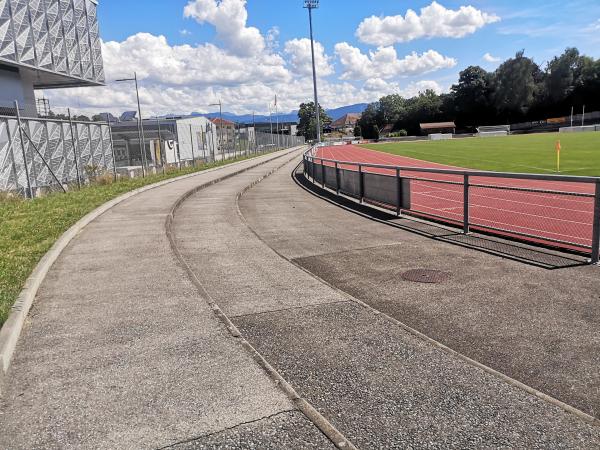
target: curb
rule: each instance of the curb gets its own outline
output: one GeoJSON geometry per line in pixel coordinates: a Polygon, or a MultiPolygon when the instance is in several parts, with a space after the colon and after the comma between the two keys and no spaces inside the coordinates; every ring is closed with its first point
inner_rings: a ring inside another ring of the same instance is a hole
{"type": "MultiPolygon", "coordinates": [[[[174,255],[186,272],[189,278],[201,295],[208,303],[216,317],[220,320],[232,336],[240,341],[241,346],[247,351],[255,362],[265,371],[267,375],[274,383],[290,400],[333,444],[337,448],[341,450],[358,450],[355,446],[306,400],[301,397],[294,389],[243,336],[237,327],[218,305],[206,290],[179,250],[173,230],[173,223],[176,211],[188,199],[193,195],[209,185],[198,186],[182,195],[173,206],[165,222],[165,231],[174,255]]],[[[262,176],[253,182],[236,195],[236,206],[241,195],[295,159],[291,158],[262,176]]],[[[225,179],[230,177],[222,177],[225,179]]]]}
{"type": "MultiPolygon", "coordinates": [[[[70,242],[90,223],[115,206],[141,193],[164,186],[168,184],[242,164],[253,159],[260,161],[248,168],[233,172],[230,176],[236,175],[271,160],[279,158],[291,152],[290,151],[264,161],[262,160],[273,153],[249,159],[244,160],[162,181],[128,192],[102,205],[79,220],[57,239],[50,249],[40,260],[26,281],[23,288],[12,307],[10,315],[0,329],[0,395],[2,395],[2,387],[19,339],[22,330],[36,295],[49,270],[70,242]]],[[[226,177],[220,177],[215,182],[221,181],[226,177]]],[[[300,148],[296,146],[292,151],[300,148]]]]}

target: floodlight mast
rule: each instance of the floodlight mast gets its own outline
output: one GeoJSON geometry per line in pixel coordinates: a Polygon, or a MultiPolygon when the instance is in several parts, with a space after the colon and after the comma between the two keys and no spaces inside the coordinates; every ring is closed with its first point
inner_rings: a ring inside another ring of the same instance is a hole
{"type": "Polygon", "coordinates": [[[311,45],[312,63],[313,78],[314,94],[314,100],[316,117],[317,139],[317,143],[321,142],[320,110],[318,99],[318,94],[317,81],[315,60],[314,43],[313,35],[312,14],[312,10],[318,8],[319,4],[319,0],[305,0],[304,4],[304,8],[308,9],[309,14],[310,36],[311,45]]]}

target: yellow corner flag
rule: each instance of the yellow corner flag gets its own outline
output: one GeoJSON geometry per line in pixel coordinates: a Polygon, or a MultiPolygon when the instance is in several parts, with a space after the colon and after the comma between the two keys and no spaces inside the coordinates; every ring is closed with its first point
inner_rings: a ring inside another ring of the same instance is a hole
{"type": "Polygon", "coordinates": [[[557,142],[556,140],[555,150],[556,148],[557,162],[557,172],[560,172],[560,158],[561,144],[559,139],[557,142]]]}

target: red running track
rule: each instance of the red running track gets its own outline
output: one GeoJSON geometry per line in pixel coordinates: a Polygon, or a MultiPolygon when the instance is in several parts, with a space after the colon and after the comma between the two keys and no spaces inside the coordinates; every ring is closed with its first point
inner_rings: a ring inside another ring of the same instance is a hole
{"type": "MultiPolygon", "coordinates": [[[[594,185],[589,183],[563,182],[484,177],[470,177],[470,183],[492,187],[470,187],[469,221],[473,229],[500,228],[499,234],[524,238],[517,233],[535,236],[529,240],[570,249],[589,252],[592,244],[594,198],[563,194],[497,189],[493,186],[528,189],[547,190],[571,193],[594,194],[594,185]],[[560,244],[553,241],[565,241],[560,244]]],[[[463,186],[437,183],[433,181],[411,180],[411,212],[427,216],[435,216],[454,224],[463,224],[463,186]]],[[[333,160],[407,167],[466,170],[459,168],[371,150],[351,145],[321,147],[315,156],[333,160]]],[[[462,175],[431,173],[407,170],[400,175],[404,177],[464,183],[462,175]]],[[[363,167],[364,172],[395,175],[395,170],[363,167]]],[[[357,170],[357,165],[339,165],[342,169],[357,170]]]]}

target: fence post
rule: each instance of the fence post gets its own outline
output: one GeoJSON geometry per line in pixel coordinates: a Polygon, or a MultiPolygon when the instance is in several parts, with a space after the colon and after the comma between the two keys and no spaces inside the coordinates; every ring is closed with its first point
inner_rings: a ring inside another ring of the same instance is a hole
{"type": "Polygon", "coordinates": [[[78,149],[78,142],[76,142],[75,137],[73,126],[72,118],[70,108],[67,109],[69,123],[71,134],[71,139],[73,148],[74,156],[74,162],[76,170],[78,189],[81,189],[81,180],[79,166],[79,162],[77,153],[78,149]]]}
{"type": "Polygon", "coordinates": [[[323,189],[325,186],[325,164],[322,158],[321,160],[321,165],[322,179],[321,184],[323,189]]]}
{"type": "Polygon", "coordinates": [[[596,182],[595,187],[594,213],[593,220],[592,252],[591,261],[592,264],[598,264],[600,257],[600,182],[596,182]]]}
{"type": "Polygon", "coordinates": [[[162,135],[161,130],[160,119],[158,116],[156,119],[157,123],[158,143],[159,150],[163,176],[166,172],[166,156],[164,153],[162,143],[162,135]]]}
{"type": "Polygon", "coordinates": [[[469,175],[464,173],[463,208],[463,233],[468,235],[469,231],[469,175]]]}
{"type": "Polygon", "coordinates": [[[400,173],[400,168],[396,168],[396,192],[397,202],[396,215],[399,217],[401,213],[402,201],[402,191],[400,173]]]}
{"type": "Polygon", "coordinates": [[[336,194],[339,195],[340,193],[340,175],[339,170],[338,163],[336,160],[335,164],[335,168],[336,184],[336,194]]]}
{"type": "Polygon", "coordinates": [[[196,167],[194,150],[193,135],[192,126],[193,125],[189,124],[190,135],[190,139],[192,158],[192,167],[196,167]]]}
{"type": "Polygon", "coordinates": [[[359,181],[359,191],[360,203],[362,204],[364,201],[364,175],[362,169],[362,165],[360,164],[358,165],[359,181]]]}
{"type": "Polygon", "coordinates": [[[116,159],[115,154],[113,139],[112,134],[112,129],[111,125],[109,120],[109,122],[107,122],[109,131],[109,135],[111,150],[113,162],[113,181],[117,181],[116,159]]]}
{"type": "Polygon", "coordinates": [[[23,137],[23,132],[21,126],[21,121],[19,107],[18,103],[15,99],[14,105],[15,104],[16,113],[17,119],[17,123],[19,134],[20,141],[25,172],[27,184],[26,193],[26,198],[33,198],[33,194],[27,161],[27,156],[25,150],[25,143],[23,137]]]}

